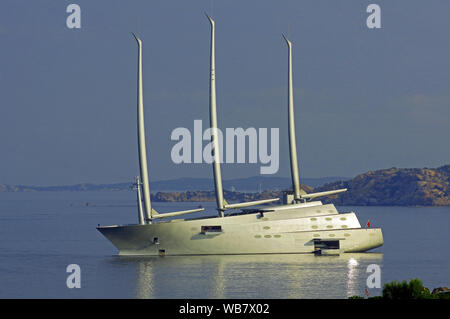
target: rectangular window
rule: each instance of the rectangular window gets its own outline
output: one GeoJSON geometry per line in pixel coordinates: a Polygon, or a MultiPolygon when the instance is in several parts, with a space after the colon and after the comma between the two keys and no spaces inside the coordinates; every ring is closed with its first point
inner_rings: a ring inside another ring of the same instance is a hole
{"type": "Polygon", "coordinates": [[[340,249],[340,245],[339,240],[327,240],[315,239],[314,242],[314,246],[315,250],[322,249],[340,249]]]}
{"type": "Polygon", "coordinates": [[[213,233],[220,233],[222,231],[221,226],[201,226],[201,232],[202,234],[213,233]]]}

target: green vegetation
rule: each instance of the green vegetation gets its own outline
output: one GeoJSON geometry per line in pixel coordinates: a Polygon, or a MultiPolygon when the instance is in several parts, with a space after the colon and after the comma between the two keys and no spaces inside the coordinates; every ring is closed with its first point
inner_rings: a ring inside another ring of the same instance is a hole
{"type": "MultiPolygon", "coordinates": [[[[423,286],[422,282],[416,278],[411,280],[408,282],[404,281],[400,282],[394,281],[387,283],[383,286],[382,296],[369,297],[368,299],[398,300],[426,299],[450,299],[450,289],[446,287],[442,287],[436,288],[430,293],[429,289],[423,286]]],[[[352,296],[348,299],[364,299],[364,297],[356,296],[352,296]]]]}
{"type": "Polygon", "coordinates": [[[408,284],[406,281],[399,282],[393,281],[384,285],[382,296],[385,299],[429,299],[433,297],[428,289],[423,286],[422,282],[418,279],[411,279],[408,284]]]}

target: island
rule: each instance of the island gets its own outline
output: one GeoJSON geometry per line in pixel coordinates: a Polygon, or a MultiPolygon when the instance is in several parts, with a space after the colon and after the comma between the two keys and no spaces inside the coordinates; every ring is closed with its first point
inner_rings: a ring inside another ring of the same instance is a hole
{"type": "MultiPolygon", "coordinates": [[[[323,203],[332,203],[338,206],[450,206],[450,164],[434,168],[392,168],[369,171],[350,179],[335,180],[316,187],[303,184],[301,186],[306,193],[317,192],[346,188],[348,192],[320,198],[323,203]]],[[[224,190],[224,196],[228,202],[240,202],[274,198],[283,198],[283,194],[290,191],[290,179],[277,177],[255,177],[227,183],[232,190],[224,190]],[[258,191],[236,191],[232,185],[244,185],[248,188],[249,184],[260,183],[264,182],[264,187],[273,187],[263,190],[260,186],[258,191]]],[[[212,185],[212,178],[210,185],[207,179],[180,179],[154,183],[162,188],[169,188],[168,185],[184,185],[183,181],[187,181],[191,190],[177,191],[154,191],[151,195],[151,200],[157,202],[212,202],[216,200],[212,185]],[[194,190],[197,184],[199,190],[194,190]]],[[[133,191],[133,183],[99,184],[85,183],[66,186],[32,186],[0,184],[0,192],[28,192],[61,191],[133,191]]]]}

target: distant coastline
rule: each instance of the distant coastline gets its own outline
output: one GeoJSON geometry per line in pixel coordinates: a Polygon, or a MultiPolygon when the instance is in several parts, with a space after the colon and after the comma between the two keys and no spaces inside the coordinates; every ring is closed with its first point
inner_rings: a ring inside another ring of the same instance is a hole
{"type": "Polygon", "coordinates": [[[436,168],[392,168],[366,172],[346,181],[338,181],[326,184],[313,190],[318,192],[331,189],[347,188],[348,191],[337,196],[324,197],[322,201],[325,203],[331,203],[341,206],[422,206],[450,206],[450,165],[446,165],[436,168]]]}
{"type": "MultiPolygon", "coordinates": [[[[366,172],[351,179],[338,177],[314,178],[302,179],[302,187],[307,193],[343,188],[348,188],[347,192],[334,196],[319,198],[322,202],[335,204],[341,206],[450,206],[450,165],[445,165],[437,168],[392,168],[366,172]]],[[[204,202],[215,201],[215,196],[212,179],[194,178],[181,178],[167,181],[159,181],[151,183],[152,195],[152,200],[156,202],[204,202]]],[[[254,177],[224,181],[225,197],[230,202],[255,200],[278,197],[282,197],[283,191],[289,190],[291,182],[290,178],[272,177],[259,177],[254,177]]],[[[32,186],[0,184],[0,192],[33,192],[66,191],[132,191],[133,183],[99,184],[86,183],[77,185],[55,186],[32,186]]]]}
{"type": "MultiPolygon", "coordinates": [[[[46,186],[14,185],[0,184],[0,192],[34,192],[57,191],[127,191],[131,190],[133,186],[132,182],[127,182],[123,183],[103,184],[85,183],[70,185],[46,186]]],[[[241,192],[252,193],[261,192],[265,190],[283,190],[289,188],[291,184],[291,178],[287,177],[254,176],[256,177],[232,179],[223,181],[224,188],[233,192],[241,192]]],[[[196,191],[210,191],[214,189],[214,185],[212,177],[210,178],[181,178],[159,181],[150,181],[150,188],[152,192],[179,192],[195,190],[196,191]]],[[[313,187],[317,187],[327,183],[349,179],[345,177],[324,177],[322,178],[306,178],[302,179],[302,183],[313,187]]]]}

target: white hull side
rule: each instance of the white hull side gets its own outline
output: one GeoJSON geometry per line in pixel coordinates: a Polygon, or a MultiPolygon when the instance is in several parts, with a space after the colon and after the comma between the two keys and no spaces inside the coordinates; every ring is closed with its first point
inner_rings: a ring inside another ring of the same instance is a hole
{"type": "Polygon", "coordinates": [[[341,252],[363,252],[381,246],[383,242],[382,230],[377,228],[367,229],[362,229],[354,213],[344,214],[266,221],[260,218],[258,222],[251,221],[243,222],[244,217],[249,219],[260,214],[253,214],[220,218],[213,218],[186,220],[175,220],[170,222],[156,223],[148,225],[134,225],[98,227],[99,231],[112,242],[119,251],[119,255],[197,255],[220,254],[265,254],[288,253],[314,253],[314,239],[339,239],[341,252]],[[202,234],[201,226],[221,226],[221,232],[202,234]]]}

